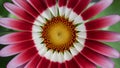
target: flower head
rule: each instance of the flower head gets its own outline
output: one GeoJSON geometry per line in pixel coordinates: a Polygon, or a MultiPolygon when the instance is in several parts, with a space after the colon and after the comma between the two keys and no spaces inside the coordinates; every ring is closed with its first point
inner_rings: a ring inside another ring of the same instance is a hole
{"type": "Polygon", "coordinates": [[[10,3],[5,3],[4,6],[9,12],[17,16],[18,18],[19,19],[7,18],[0,18],[0,25],[7,28],[19,31],[17,32],[11,33],[0,37],[0,44],[5,44],[9,45],[0,50],[0,56],[4,57],[18,54],[8,63],[7,68],[16,68],[20,66],[23,68],[96,68],[96,66],[99,66],[105,68],[113,68],[114,66],[114,62],[109,58],[119,58],[120,56],[119,52],[103,43],[101,42],[113,42],[120,41],[120,33],[113,32],[102,30],[101,28],[107,27],[112,25],[119,21],[120,21],[120,16],[118,15],[112,15],[99,18],[92,20],[90,19],[102,11],[109,6],[112,2],[112,0],[101,0],[93,5],[92,6],[88,6],[91,1],[92,0],[12,0],[14,4],[10,3]]]}

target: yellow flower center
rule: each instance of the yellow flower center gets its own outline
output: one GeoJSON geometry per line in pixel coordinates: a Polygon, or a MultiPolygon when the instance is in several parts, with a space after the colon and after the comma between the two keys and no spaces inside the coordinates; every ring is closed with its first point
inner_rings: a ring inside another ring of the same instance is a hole
{"type": "Polygon", "coordinates": [[[43,27],[42,36],[44,40],[43,42],[44,42],[49,49],[58,50],[56,51],[61,51],[68,50],[73,44],[76,40],[76,32],[75,27],[72,22],[69,22],[67,18],[66,20],[64,17],[55,17],[53,18],[46,23],[43,27]]]}

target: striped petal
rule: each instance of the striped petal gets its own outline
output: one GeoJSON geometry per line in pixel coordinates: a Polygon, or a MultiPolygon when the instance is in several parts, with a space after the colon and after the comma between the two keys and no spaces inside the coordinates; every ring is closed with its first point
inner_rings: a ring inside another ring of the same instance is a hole
{"type": "Polygon", "coordinates": [[[44,1],[45,0],[27,0],[31,6],[33,6],[39,13],[40,15],[45,9],[46,11],[47,7],[44,1]]]}
{"type": "Polygon", "coordinates": [[[19,66],[24,64],[32,59],[35,55],[36,53],[37,55],[37,51],[36,48],[32,48],[20,54],[14,58],[8,63],[7,68],[15,68],[19,66]]]}
{"type": "Polygon", "coordinates": [[[69,18],[69,16],[73,8],[78,4],[79,0],[68,0],[65,11],[65,18],[69,18]]]}
{"type": "Polygon", "coordinates": [[[107,16],[100,18],[96,19],[86,23],[85,24],[87,30],[91,30],[103,28],[109,26],[110,26],[118,22],[119,20],[120,22],[120,16],[118,15],[109,15],[111,16],[107,16]]]}
{"type": "Polygon", "coordinates": [[[99,42],[90,40],[86,40],[85,44],[86,46],[87,47],[103,55],[114,58],[119,58],[120,56],[119,52],[111,47],[99,42]]]}
{"type": "Polygon", "coordinates": [[[113,42],[120,41],[120,33],[112,32],[108,31],[104,31],[100,30],[102,31],[98,30],[96,31],[87,31],[87,39],[95,40],[109,42],[113,42]]]}
{"type": "Polygon", "coordinates": [[[32,16],[36,18],[39,14],[26,0],[12,0],[16,5],[22,8],[27,12],[32,15],[32,16]]]}
{"type": "Polygon", "coordinates": [[[52,62],[50,63],[48,68],[58,68],[58,64],[60,63],[57,62],[52,62]]]}
{"type": "Polygon", "coordinates": [[[87,48],[84,48],[81,52],[83,56],[84,56],[89,60],[99,66],[103,68],[114,68],[114,64],[112,60],[104,56],[93,51],[87,48]]]}
{"type": "Polygon", "coordinates": [[[75,13],[79,15],[88,5],[91,1],[92,0],[80,0],[79,2],[73,10],[75,13]]]}
{"type": "Polygon", "coordinates": [[[53,16],[55,16],[55,18],[58,14],[57,8],[58,9],[56,4],[56,0],[46,0],[46,3],[53,16]]]}
{"type": "Polygon", "coordinates": [[[66,68],[65,63],[62,63],[58,65],[58,68],[66,68]]]}
{"type": "Polygon", "coordinates": [[[9,34],[8,34],[0,37],[0,44],[13,44],[22,42],[30,40],[32,40],[32,36],[30,32],[17,32],[9,34]]]}
{"type": "Polygon", "coordinates": [[[0,56],[4,57],[14,55],[18,53],[25,51],[23,50],[28,50],[30,48],[34,46],[34,44],[32,40],[31,41],[21,42],[23,43],[12,44],[7,46],[0,50],[0,56]]]}
{"type": "Polygon", "coordinates": [[[10,18],[0,18],[0,24],[5,27],[11,29],[15,30],[19,30],[22,31],[20,30],[25,31],[32,31],[32,26],[33,24],[26,22],[22,20],[18,20],[10,18]]]}
{"type": "Polygon", "coordinates": [[[71,59],[70,61],[66,61],[66,68],[80,68],[78,64],[75,60],[76,59],[71,59]]]}
{"type": "Polygon", "coordinates": [[[74,57],[75,59],[79,64],[81,68],[96,68],[96,67],[93,63],[88,60],[83,56],[79,53],[79,54],[74,57]]]}
{"type": "Polygon", "coordinates": [[[67,4],[67,0],[58,0],[58,5],[61,7],[66,5],[67,4]]]}
{"type": "Polygon", "coordinates": [[[31,15],[26,12],[21,8],[13,4],[9,3],[5,3],[4,6],[7,10],[11,13],[24,20],[28,22],[34,22],[35,18],[31,16],[31,15]]]}
{"type": "Polygon", "coordinates": [[[24,68],[36,68],[41,59],[41,58],[38,54],[29,62],[28,62],[24,68]]]}
{"type": "Polygon", "coordinates": [[[113,1],[114,0],[99,0],[101,1],[97,3],[92,6],[85,11],[81,14],[84,20],[87,20],[92,17],[96,15],[108,7],[113,1]]]}
{"type": "Polygon", "coordinates": [[[40,61],[38,65],[37,64],[37,68],[48,68],[48,66],[50,62],[49,60],[44,57],[40,60],[40,61]]]}

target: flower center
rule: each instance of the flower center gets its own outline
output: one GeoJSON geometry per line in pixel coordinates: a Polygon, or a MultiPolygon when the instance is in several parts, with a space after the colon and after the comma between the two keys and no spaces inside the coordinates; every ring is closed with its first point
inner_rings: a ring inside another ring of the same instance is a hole
{"type": "Polygon", "coordinates": [[[42,37],[44,39],[43,43],[45,43],[48,48],[51,49],[55,50],[60,51],[68,50],[73,44],[76,40],[76,32],[75,27],[72,22],[69,22],[67,18],[66,20],[64,17],[53,17],[51,20],[47,21],[47,23],[43,26],[42,37]]]}

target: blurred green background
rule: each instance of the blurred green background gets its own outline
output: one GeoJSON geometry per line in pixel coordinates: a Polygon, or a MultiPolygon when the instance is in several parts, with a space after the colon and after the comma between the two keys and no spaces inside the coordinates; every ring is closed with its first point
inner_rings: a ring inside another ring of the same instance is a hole
{"type": "MultiPolygon", "coordinates": [[[[105,10],[96,16],[95,18],[104,16],[113,14],[117,14],[120,15],[120,0],[114,0],[114,1],[111,6],[110,6],[105,10]]],[[[0,18],[3,17],[13,17],[8,11],[7,12],[3,6],[3,3],[6,2],[11,2],[11,0],[0,0],[0,18]]],[[[6,68],[7,63],[15,56],[10,56],[12,57],[0,57],[0,68],[6,68]]],[[[118,32],[120,33],[120,22],[118,22],[118,23],[108,28],[110,29],[107,30],[118,32]]],[[[1,26],[0,27],[0,36],[1,36],[8,33],[12,32],[14,30],[7,29],[1,26]]],[[[115,43],[111,42],[113,43],[109,42],[111,43],[105,43],[107,44],[118,50],[120,53],[120,42],[113,42],[115,43]]],[[[116,59],[113,59],[113,60],[115,63],[115,68],[120,68],[120,58],[116,59]]],[[[1,49],[6,46],[4,45],[0,45],[0,49],[1,49]]],[[[93,0],[95,1],[97,0],[93,0]]]]}

